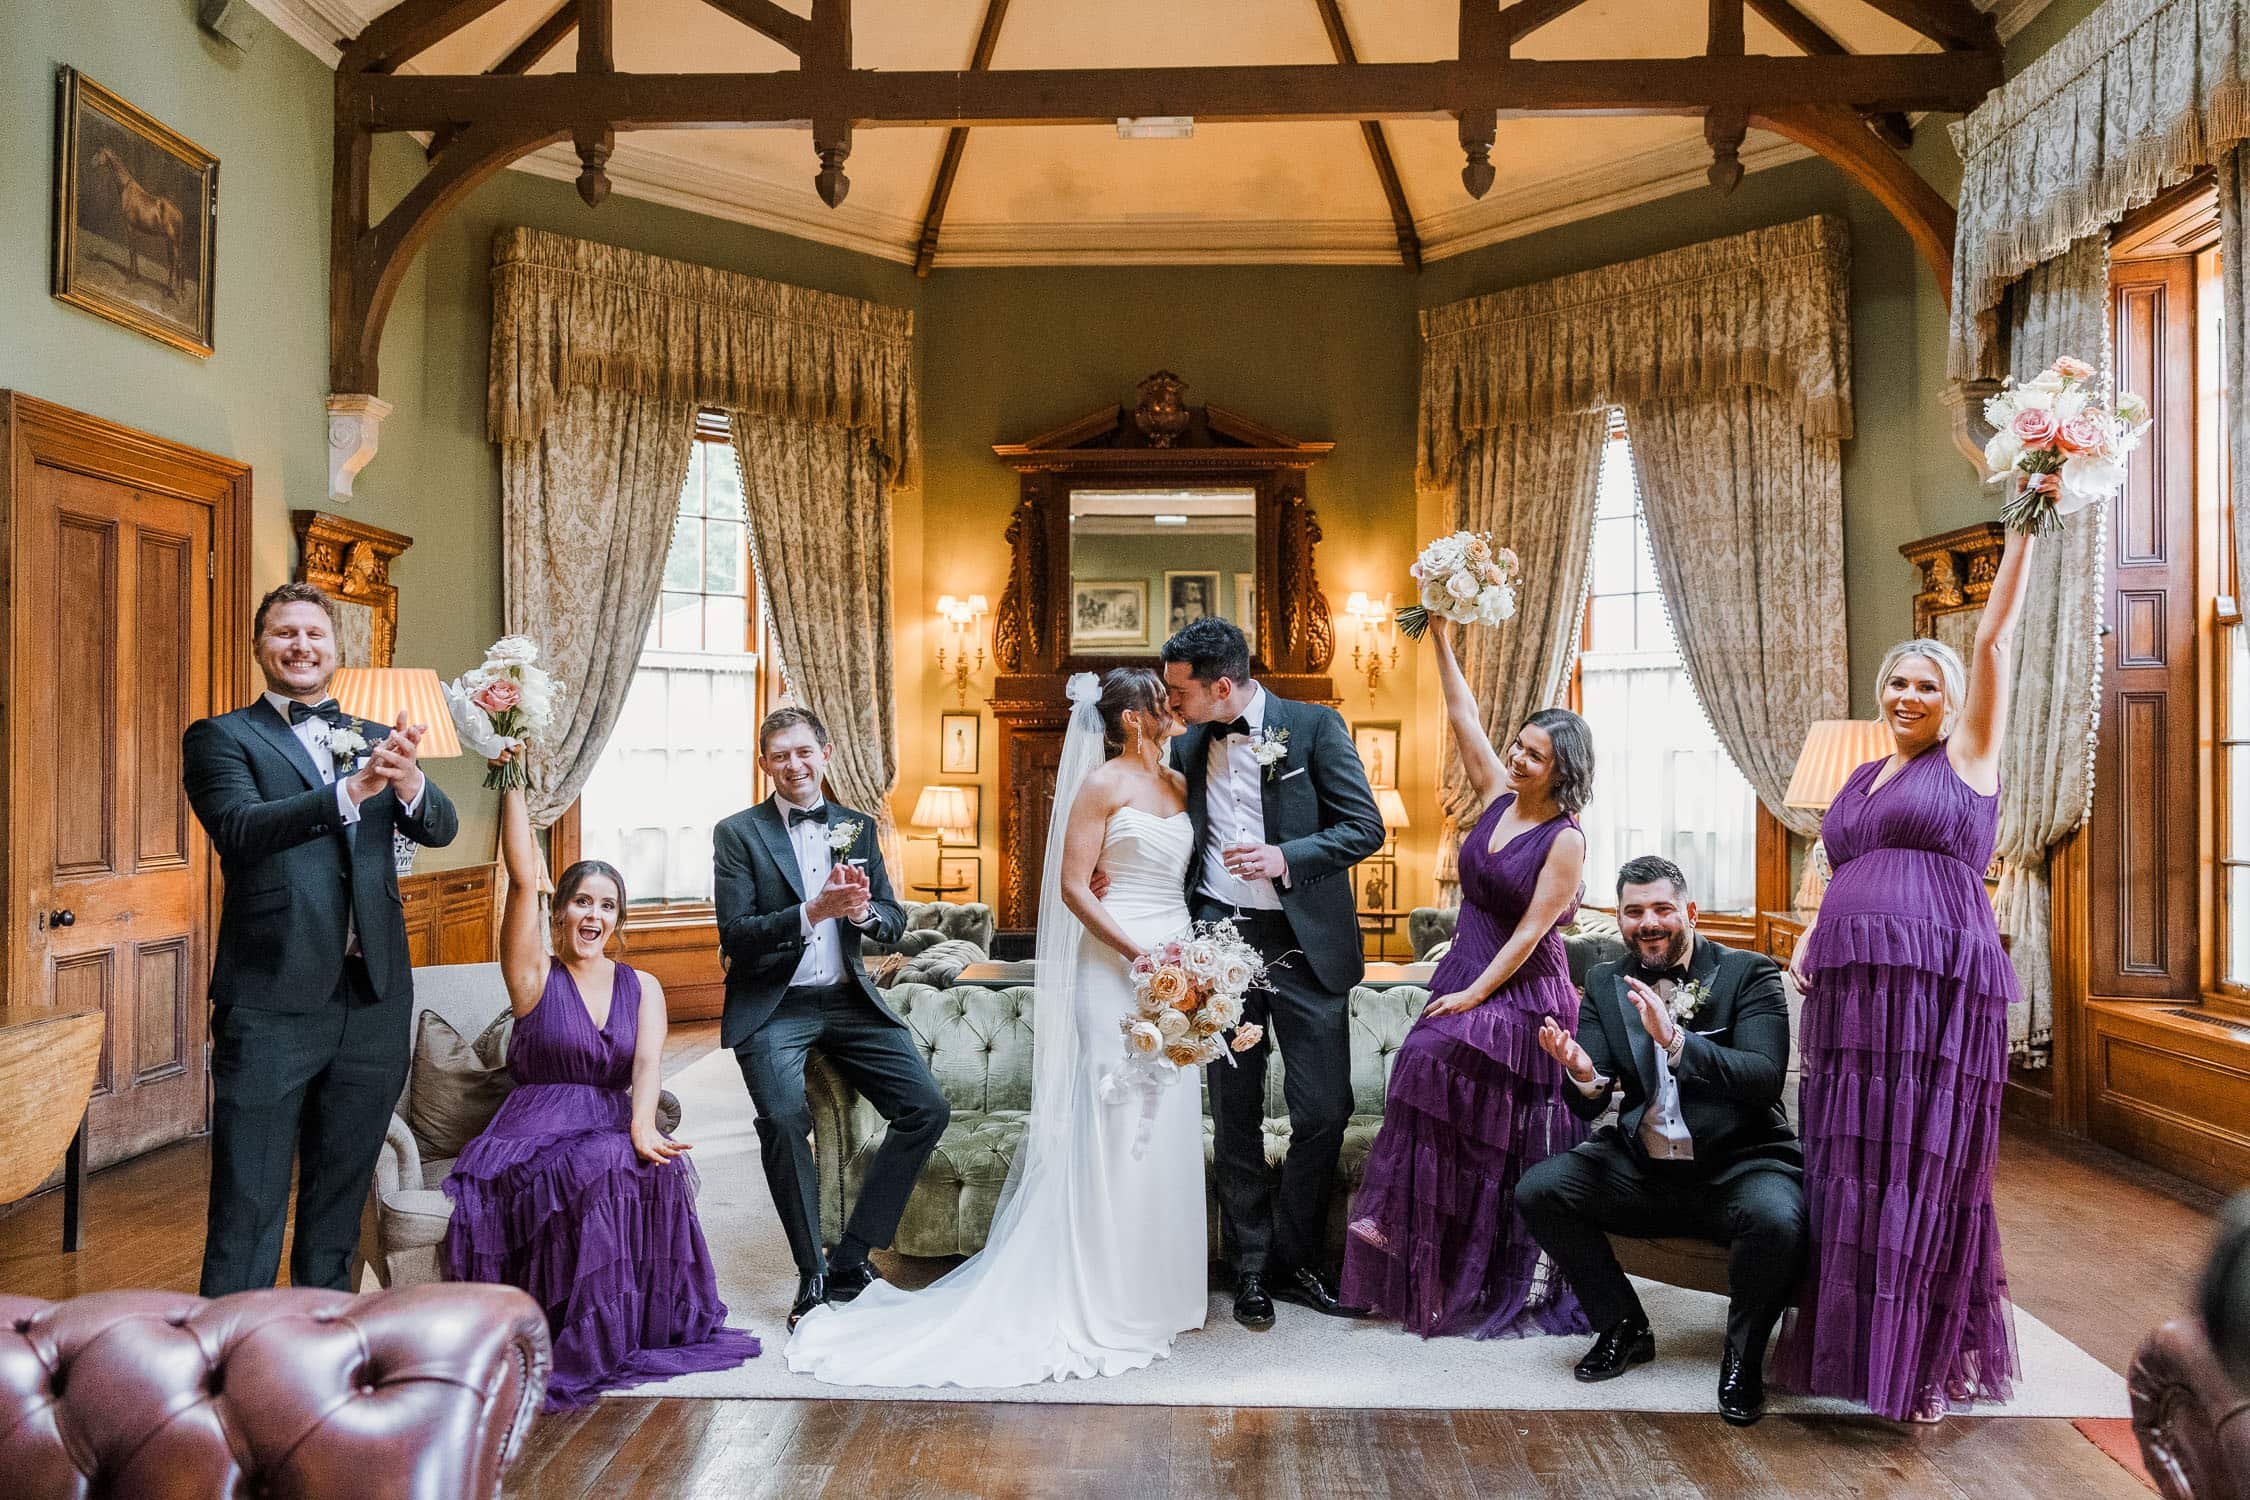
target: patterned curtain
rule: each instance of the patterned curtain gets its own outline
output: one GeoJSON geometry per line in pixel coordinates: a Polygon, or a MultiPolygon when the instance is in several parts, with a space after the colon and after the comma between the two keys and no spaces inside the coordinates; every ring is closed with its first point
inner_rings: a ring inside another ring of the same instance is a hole
{"type": "Polygon", "coordinates": [[[1770,812],[1798,834],[1816,834],[1818,815],[1785,806],[1782,799],[1811,722],[1849,714],[1839,443],[1808,433],[1789,404],[1764,389],[1744,385],[1708,398],[1640,402],[1627,409],[1657,573],[1696,695],[1729,755],[1770,812]]]}
{"type": "MultiPolygon", "coordinates": [[[[2049,1058],[2054,1008],[2049,848],[2083,823],[2091,805],[2093,752],[2100,699],[2100,601],[2106,545],[2107,504],[2083,512],[2037,546],[2026,582],[2026,599],[2013,647],[2010,725],[2002,755],[1998,852],[2002,872],[1996,903],[1999,927],[2008,934],[2023,997],[2009,1016],[2011,1048],[2023,1064],[2044,1068],[2049,1058]]],[[[2108,267],[2105,235],[2094,234],[2022,279],[2010,296],[2010,361],[2017,378],[2030,378],[2064,353],[2087,359],[2107,348],[2108,267]]]]}
{"type": "Polygon", "coordinates": [[[547,663],[565,687],[560,729],[529,758],[527,799],[533,826],[547,828],[577,799],[622,709],[653,611],[693,442],[694,404],[660,397],[580,387],[561,395],[545,424],[528,440],[502,443],[503,599],[507,629],[540,641],[547,663]]]}
{"type": "Polygon", "coordinates": [[[868,436],[845,428],[734,412],[732,437],[741,462],[751,536],[792,698],[818,713],[836,741],[828,779],[839,799],[873,817],[887,866],[904,875],[890,801],[898,773],[893,677],[890,581],[891,516],[881,457],[868,436]]]}
{"type": "MultiPolygon", "coordinates": [[[[1482,433],[1461,453],[1457,465],[1452,526],[1457,529],[1491,532],[1516,550],[1525,568],[1514,619],[1503,629],[1467,629],[1461,666],[1494,742],[1502,745],[1529,713],[1557,702],[1565,685],[1582,610],[1607,413],[1596,410],[1537,424],[1513,424],[1482,433]]],[[[1451,734],[1444,737],[1440,779],[1441,829],[1436,877],[1441,905],[1458,904],[1458,843],[1483,808],[1465,774],[1451,734]]]]}

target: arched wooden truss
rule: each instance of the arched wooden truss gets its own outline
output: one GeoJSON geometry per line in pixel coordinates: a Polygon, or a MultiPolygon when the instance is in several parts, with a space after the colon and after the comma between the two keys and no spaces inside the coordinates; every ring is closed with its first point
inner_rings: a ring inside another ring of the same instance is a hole
{"type": "Polygon", "coordinates": [[[1853,55],[1791,0],[1709,0],[1708,49],[1697,57],[1545,60],[1514,57],[1516,45],[1584,0],[1461,0],[1458,57],[1415,63],[1359,63],[1335,0],[1314,0],[1338,61],[1321,65],[999,70],[988,67],[1008,0],[989,0],[970,69],[879,71],[853,66],[850,0],[811,0],[808,17],[768,0],[704,0],[797,55],[798,68],[767,73],[635,75],[614,68],[614,0],[564,0],[489,72],[463,76],[400,74],[399,66],[500,5],[503,0],[401,0],[344,48],[336,76],[331,278],[331,408],[363,426],[379,392],[379,346],[385,319],[406,269],[453,204],[512,161],[561,140],[572,141],[581,160],[580,194],[597,205],[609,190],[604,169],[618,130],[765,125],[808,129],[817,164],[813,187],[833,207],[850,189],[845,169],[856,128],[948,127],[917,259],[926,273],[968,128],[1111,122],[1122,117],[1191,116],[1206,121],[1347,120],[1360,122],[1398,229],[1402,260],[1417,266],[1420,246],[1381,129],[1385,119],[1450,117],[1459,123],[1465,190],[1480,197],[1496,177],[1490,159],[1501,114],[1603,113],[1700,115],[1713,149],[1712,181],[1724,191],[1740,180],[1739,146],[1751,125],[1774,131],[1831,159],[1903,223],[1943,289],[1950,290],[1953,211],[1899,156],[1910,111],[1967,111],[2001,80],[2000,42],[1990,19],[1969,0],[1861,0],[1937,43],[1937,51],[1853,55]],[[368,165],[373,136],[394,131],[430,132],[429,173],[379,221],[371,222],[368,165]],[[1745,54],[1745,11],[1775,27],[1802,55],[1745,54]],[[576,69],[536,76],[529,69],[575,33],[576,69]]]}

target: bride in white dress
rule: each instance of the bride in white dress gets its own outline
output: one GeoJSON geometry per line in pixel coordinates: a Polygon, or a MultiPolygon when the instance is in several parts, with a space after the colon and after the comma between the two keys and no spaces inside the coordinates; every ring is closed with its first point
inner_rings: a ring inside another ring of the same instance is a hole
{"type": "Polygon", "coordinates": [[[1163,763],[1163,744],[1183,728],[1170,713],[1163,679],[1147,668],[1117,668],[1100,681],[1081,673],[1068,685],[1073,710],[1057,774],[1036,946],[1033,1093],[1026,1129],[983,1250],[919,1293],[878,1281],[849,1304],[820,1306],[804,1316],[786,1347],[789,1368],[840,1385],[999,1387],[1131,1371],[1167,1354],[1178,1332],[1202,1327],[1209,1304],[1200,1080],[1193,1069],[1168,1078],[1151,1101],[1138,1090],[1101,1087],[1125,1059],[1120,1021],[1134,1010],[1130,961],[1191,925],[1183,891],[1193,842],[1181,775],[1163,763]],[[1097,863],[1110,883],[1099,901],[1089,887],[1097,863]]]}

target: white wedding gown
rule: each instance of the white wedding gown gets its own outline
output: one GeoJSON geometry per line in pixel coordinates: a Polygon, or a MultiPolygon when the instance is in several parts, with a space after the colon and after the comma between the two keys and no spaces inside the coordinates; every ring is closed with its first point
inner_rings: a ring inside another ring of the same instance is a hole
{"type": "MultiPolygon", "coordinates": [[[[1089,936],[1080,943],[1070,998],[1077,1040],[1052,1159],[1017,1185],[1021,1201],[996,1217],[996,1235],[983,1251],[919,1293],[880,1281],[849,1304],[817,1307],[804,1317],[786,1347],[788,1368],[840,1385],[1002,1387],[1131,1371],[1167,1354],[1178,1332],[1203,1326],[1207,1309],[1207,1235],[1200,1081],[1194,1069],[1169,1078],[1151,1100],[1137,1089],[1104,1103],[1100,1082],[1124,1060],[1120,1020],[1133,1011],[1132,987],[1123,956],[1089,936]],[[1136,1155],[1144,1114],[1154,1105],[1148,1135],[1136,1155]]],[[[1110,815],[1099,865],[1111,878],[1103,906],[1135,940],[1150,947],[1190,926],[1182,888],[1192,847],[1192,826],[1185,812],[1167,818],[1128,807],[1110,815]]]]}

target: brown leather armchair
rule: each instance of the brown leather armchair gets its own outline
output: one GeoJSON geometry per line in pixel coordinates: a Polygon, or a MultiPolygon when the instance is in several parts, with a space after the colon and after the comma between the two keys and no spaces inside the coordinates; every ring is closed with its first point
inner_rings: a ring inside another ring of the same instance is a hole
{"type": "Polygon", "coordinates": [[[2142,1343],[2127,1374],[2128,1393],[2145,1466],[2167,1500],[2250,1500],[2250,1397],[2234,1385],[2212,1349],[2202,1318],[2182,1317],[2163,1324],[2142,1343]]]}
{"type": "Polygon", "coordinates": [[[519,1289],[491,1285],[428,1285],[360,1296],[313,1289],[262,1289],[210,1301],[175,1292],[98,1292],[60,1303],[0,1294],[0,1488],[25,1500],[109,1495],[159,1500],[255,1495],[271,1500],[458,1500],[496,1496],[545,1392],[551,1353],[544,1315],[519,1289]]]}

